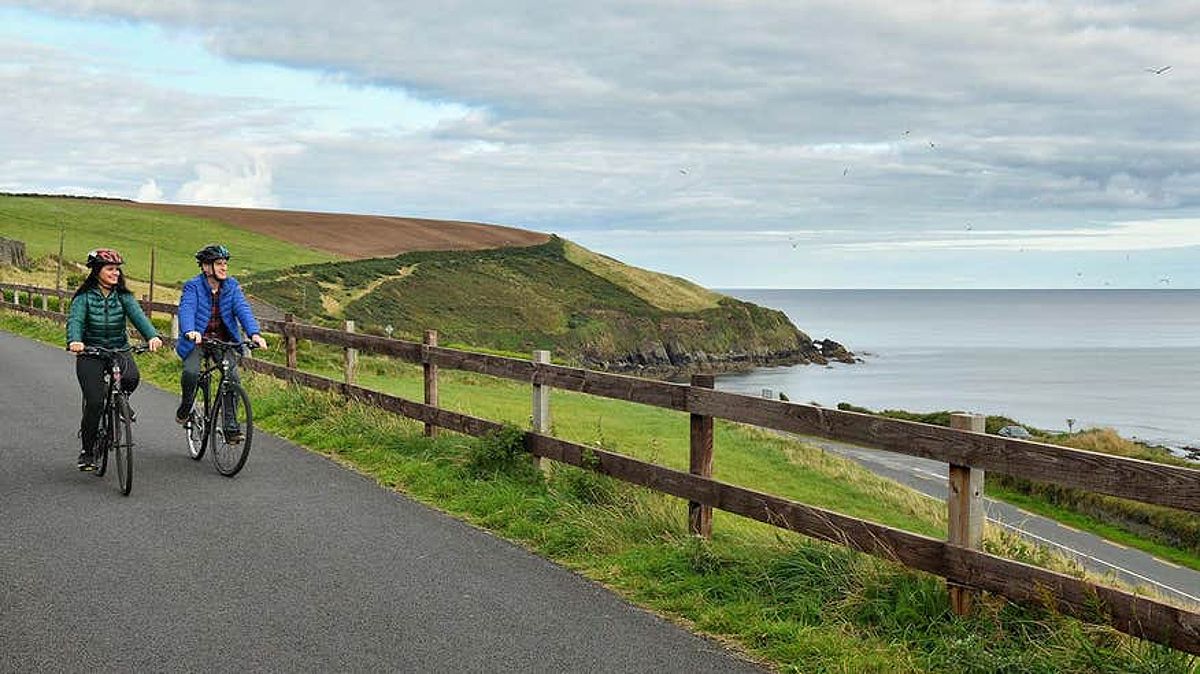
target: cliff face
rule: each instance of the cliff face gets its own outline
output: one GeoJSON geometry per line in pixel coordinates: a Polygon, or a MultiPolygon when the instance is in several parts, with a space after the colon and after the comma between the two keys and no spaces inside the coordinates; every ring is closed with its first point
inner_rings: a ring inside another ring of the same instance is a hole
{"type": "MultiPolygon", "coordinates": [[[[526,353],[534,349],[550,349],[555,357],[596,369],[658,372],[743,369],[760,365],[828,362],[833,352],[792,325],[784,313],[727,297],[679,279],[629,267],[554,237],[547,245],[480,251],[415,252],[388,258],[303,266],[245,277],[241,281],[254,296],[308,320],[333,326],[352,318],[360,331],[382,334],[390,327],[394,336],[418,340],[425,329],[437,329],[442,343],[526,353]]],[[[844,350],[833,355],[837,360],[854,361],[844,350]]]]}
{"type": "Polygon", "coordinates": [[[611,317],[605,322],[616,327],[609,340],[581,342],[571,346],[578,352],[581,363],[589,367],[619,371],[650,370],[654,371],[737,370],[760,366],[802,364],[826,364],[832,360],[854,363],[853,355],[843,348],[829,349],[825,345],[837,345],[831,340],[815,341],[794,326],[782,312],[726,297],[721,300],[718,308],[687,316],[667,316],[655,322],[649,319],[611,317]]]}

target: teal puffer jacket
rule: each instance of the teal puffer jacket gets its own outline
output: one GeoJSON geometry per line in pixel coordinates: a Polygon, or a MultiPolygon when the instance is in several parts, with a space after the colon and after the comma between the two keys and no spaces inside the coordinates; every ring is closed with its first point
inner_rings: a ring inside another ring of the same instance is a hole
{"type": "Polygon", "coordinates": [[[108,348],[121,348],[128,345],[126,322],[131,321],[144,338],[148,340],[159,335],[141,309],[132,293],[120,293],[114,290],[105,296],[98,287],[85,291],[72,300],[67,326],[67,341],[108,348]]]}

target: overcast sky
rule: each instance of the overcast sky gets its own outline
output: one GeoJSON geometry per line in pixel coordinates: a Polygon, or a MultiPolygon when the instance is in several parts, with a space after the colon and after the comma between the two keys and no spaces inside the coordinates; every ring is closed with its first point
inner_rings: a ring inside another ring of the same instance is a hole
{"type": "Polygon", "coordinates": [[[0,0],[0,190],[93,194],[153,201],[467,219],[554,232],[629,263],[690,278],[711,287],[1200,288],[1200,6],[1190,0],[1147,3],[993,0],[524,2],[271,1],[0,0]]]}

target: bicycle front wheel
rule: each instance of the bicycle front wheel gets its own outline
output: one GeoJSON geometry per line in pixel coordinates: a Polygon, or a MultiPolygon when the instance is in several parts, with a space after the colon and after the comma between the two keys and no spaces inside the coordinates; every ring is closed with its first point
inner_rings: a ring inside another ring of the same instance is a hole
{"type": "Polygon", "coordinates": [[[207,440],[207,420],[205,412],[209,409],[209,388],[207,384],[203,384],[197,387],[196,396],[200,396],[199,400],[194,398],[191,411],[185,427],[185,432],[190,458],[198,461],[204,456],[207,440]]]}
{"type": "Polygon", "coordinates": [[[232,382],[224,382],[215,397],[209,423],[208,433],[214,466],[220,474],[229,477],[236,475],[244,466],[250,452],[253,435],[253,423],[251,406],[249,397],[241,386],[232,382]]]}
{"type": "Polygon", "coordinates": [[[105,409],[100,418],[93,446],[93,459],[95,467],[93,474],[97,477],[104,477],[107,468],[109,450],[112,445],[112,435],[113,429],[111,409],[105,409]]]}
{"type": "Polygon", "coordinates": [[[116,465],[119,487],[122,494],[127,496],[132,489],[133,469],[132,453],[133,443],[131,424],[128,414],[123,411],[128,409],[127,401],[123,399],[113,412],[113,444],[112,448],[116,465]]]}

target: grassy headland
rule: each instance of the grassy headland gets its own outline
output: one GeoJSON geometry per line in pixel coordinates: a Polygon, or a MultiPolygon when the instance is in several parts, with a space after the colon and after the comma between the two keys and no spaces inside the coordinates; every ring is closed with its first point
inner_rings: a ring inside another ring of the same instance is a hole
{"type": "MultiPolygon", "coordinates": [[[[683,502],[563,465],[542,476],[502,437],[477,440],[448,433],[434,440],[422,437],[419,424],[331,396],[286,386],[268,377],[247,375],[259,426],[307,446],[407,494],[521,544],[610,587],[635,602],[721,640],[781,672],[1193,672],[1195,658],[1043,611],[987,597],[976,614],[964,620],[949,613],[944,582],[934,577],[718,512],[711,544],[687,537],[683,502]]],[[[908,490],[868,474],[854,464],[797,443],[730,424],[719,425],[716,471],[720,479],[760,487],[819,505],[938,536],[945,529],[941,508],[908,490]]],[[[686,462],[686,417],[677,413],[557,391],[552,400],[556,434],[677,466],[686,462]]],[[[448,407],[523,425],[528,409],[528,387],[487,377],[443,371],[442,395],[448,407]]],[[[382,359],[363,358],[361,376],[416,398],[420,383],[416,368],[382,359]]],[[[0,328],[60,344],[61,325],[0,310],[0,328]]],[[[179,366],[169,353],[142,358],[143,379],[173,391],[179,366]]],[[[335,374],[339,354],[332,349],[303,348],[304,368],[335,374]]],[[[1007,538],[991,536],[987,547],[1037,563],[1050,557],[1007,538]]]]}
{"type": "MultiPolygon", "coordinates": [[[[87,251],[98,246],[116,247],[127,258],[126,273],[132,279],[148,279],[151,247],[157,248],[156,299],[172,297],[160,287],[176,284],[196,273],[193,252],[209,242],[222,241],[235,252],[230,267],[253,295],[311,322],[338,325],[342,319],[354,319],[360,331],[381,333],[391,325],[398,335],[418,339],[426,328],[440,331],[443,342],[524,354],[533,349],[549,349],[575,363],[604,369],[641,370],[664,375],[698,369],[743,369],[754,365],[823,362],[828,358],[851,359],[848,353],[825,354],[780,312],[730,298],[678,278],[631,267],[553,236],[546,244],[521,247],[410,252],[395,257],[340,261],[330,254],[274,239],[220,220],[230,209],[211,209],[213,218],[194,217],[115,200],[0,195],[0,235],[25,242],[34,269],[3,272],[3,280],[51,285],[61,226],[66,228],[66,261],[83,261],[87,251]]],[[[334,227],[340,216],[348,223],[361,222],[365,216],[323,214],[323,227],[334,227]]],[[[85,271],[77,264],[65,271],[65,287],[77,285],[85,271]]],[[[491,226],[458,224],[468,229],[491,226]]],[[[369,249],[371,241],[355,241],[369,249]]]]}
{"type": "Polygon", "coordinates": [[[260,298],[313,322],[337,325],[344,319],[354,320],[361,331],[380,333],[390,324],[395,336],[418,340],[426,329],[438,329],[443,343],[465,344],[519,353],[548,348],[561,358],[584,366],[619,370],[642,369],[732,368],[771,363],[825,362],[820,350],[780,312],[727,297],[674,277],[633,269],[555,237],[544,245],[476,251],[411,252],[392,258],[325,263],[257,273],[241,279],[250,292],[260,298]]]}

